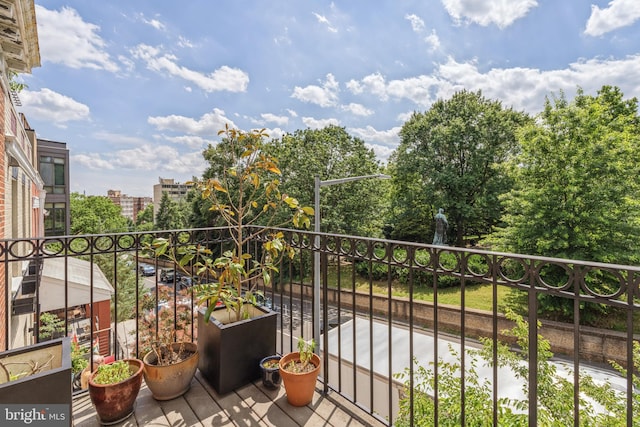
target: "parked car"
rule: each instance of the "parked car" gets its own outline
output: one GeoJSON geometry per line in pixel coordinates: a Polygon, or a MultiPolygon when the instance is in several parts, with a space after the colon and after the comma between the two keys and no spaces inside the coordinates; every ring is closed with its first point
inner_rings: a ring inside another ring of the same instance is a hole
{"type": "Polygon", "coordinates": [[[175,273],[175,269],[162,269],[160,275],[160,281],[166,283],[173,282],[175,273]]]}
{"type": "Polygon", "coordinates": [[[155,275],[155,267],[151,265],[145,264],[140,264],[139,267],[139,273],[143,276],[151,276],[155,275]]]}
{"type": "Polygon", "coordinates": [[[179,279],[178,283],[180,289],[183,289],[191,287],[193,285],[193,281],[192,277],[179,275],[179,279]]]}

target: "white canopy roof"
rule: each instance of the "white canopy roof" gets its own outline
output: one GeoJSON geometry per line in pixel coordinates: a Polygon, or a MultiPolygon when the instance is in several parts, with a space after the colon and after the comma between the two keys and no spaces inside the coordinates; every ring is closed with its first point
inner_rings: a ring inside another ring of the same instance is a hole
{"type": "MultiPolygon", "coordinates": [[[[43,312],[69,307],[91,303],[91,277],[90,273],[91,263],[87,261],[71,257],[66,258],[67,265],[65,273],[65,257],[57,258],[44,258],[40,289],[40,310],[43,312]],[[65,278],[68,289],[68,300],[65,305],[65,278]]],[[[108,280],[98,266],[93,264],[93,302],[109,300],[114,291],[108,280]]]]}

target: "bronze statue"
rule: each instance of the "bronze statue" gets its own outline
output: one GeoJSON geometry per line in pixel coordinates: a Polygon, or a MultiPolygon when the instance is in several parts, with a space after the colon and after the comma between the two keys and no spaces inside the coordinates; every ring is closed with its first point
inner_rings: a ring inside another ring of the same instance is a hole
{"type": "Polygon", "coordinates": [[[435,232],[432,245],[446,245],[446,232],[448,228],[448,223],[443,209],[439,208],[438,212],[435,216],[435,232]]]}

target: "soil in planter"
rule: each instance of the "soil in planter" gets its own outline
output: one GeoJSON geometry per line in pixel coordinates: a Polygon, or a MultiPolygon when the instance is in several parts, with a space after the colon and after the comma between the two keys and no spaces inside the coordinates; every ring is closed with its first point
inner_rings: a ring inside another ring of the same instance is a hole
{"type": "Polygon", "coordinates": [[[317,367],[312,363],[307,363],[306,365],[299,361],[292,361],[286,364],[285,368],[286,370],[293,373],[305,373],[312,372],[317,367]]]}

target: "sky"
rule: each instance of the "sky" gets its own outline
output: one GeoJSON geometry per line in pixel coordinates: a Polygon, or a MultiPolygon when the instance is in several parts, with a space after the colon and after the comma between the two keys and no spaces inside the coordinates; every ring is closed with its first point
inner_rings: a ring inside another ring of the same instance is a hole
{"type": "Polygon", "coordinates": [[[571,100],[579,87],[593,96],[604,85],[618,86],[627,98],[640,97],[640,0],[364,0],[334,1],[235,0],[137,1],[35,0],[41,65],[17,79],[29,86],[19,94],[22,111],[39,138],[65,142],[70,152],[70,191],[105,196],[110,188],[131,196],[150,196],[160,176],[182,182],[201,175],[206,166],[201,151],[220,140],[217,134],[226,125],[244,130],[265,128],[274,139],[299,129],[319,129],[331,124],[344,127],[350,135],[362,139],[384,164],[399,143],[398,131],[414,111],[426,112],[437,99],[449,99],[457,90],[481,91],[485,98],[501,101],[503,106],[536,115],[544,108],[545,97],[552,99],[563,93],[571,100]]]}

